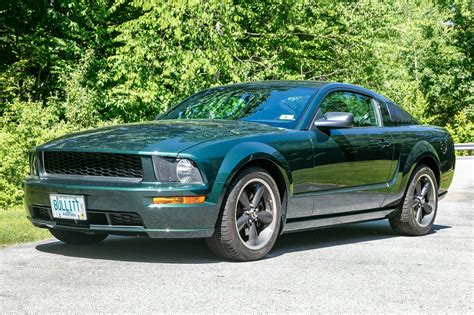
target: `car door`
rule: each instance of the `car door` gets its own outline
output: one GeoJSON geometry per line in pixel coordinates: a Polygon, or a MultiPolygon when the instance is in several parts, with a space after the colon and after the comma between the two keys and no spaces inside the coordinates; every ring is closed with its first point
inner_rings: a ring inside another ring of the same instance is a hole
{"type": "Polygon", "coordinates": [[[323,118],[326,112],[349,112],[353,114],[354,120],[354,127],[337,129],[319,129],[313,126],[312,134],[314,147],[312,178],[314,200],[313,215],[327,215],[378,208],[382,205],[387,189],[387,183],[393,160],[393,148],[391,136],[382,126],[380,113],[377,104],[370,96],[352,91],[334,91],[327,94],[317,108],[315,119],[323,118]]]}

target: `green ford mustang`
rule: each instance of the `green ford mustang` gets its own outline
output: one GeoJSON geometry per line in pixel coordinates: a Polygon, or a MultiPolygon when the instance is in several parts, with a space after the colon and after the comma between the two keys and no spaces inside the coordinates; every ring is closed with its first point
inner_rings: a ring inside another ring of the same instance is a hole
{"type": "Polygon", "coordinates": [[[445,195],[453,177],[455,158],[452,138],[444,128],[422,125],[390,100],[369,90],[348,84],[295,81],[269,81],[231,85],[204,90],[186,99],[153,121],[94,129],[65,136],[34,148],[30,157],[31,175],[24,180],[25,202],[29,218],[35,226],[49,229],[56,238],[71,245],[101,242],[108,234],[129,235],[143,235],[155,238],[205,238],[211,250],[224,258],[243,261],[260,259],[270,251],[279,234],[359,221],[388,219],[393,228],[405,235],[423,235],[430,231],[436,216],[438,199],[445,195]]]}

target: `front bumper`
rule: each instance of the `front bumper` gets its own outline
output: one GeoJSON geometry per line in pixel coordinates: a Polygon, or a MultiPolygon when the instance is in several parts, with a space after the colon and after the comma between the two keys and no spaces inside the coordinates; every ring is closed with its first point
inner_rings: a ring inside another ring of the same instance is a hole
{"type": "Polygon", "coordinates": [[[38,227],[87,232],[127,235],[147,235],[153,238],[200,238],[212,236],[219,211],[215,203],[207,201],[201,204],[152,205],[152,198],[162,196],[176,196],[207,195],[207,189],[205,185],[174,186],[154,183],[121,184],[115,183],[75,182],[34,178],[29,178],[24,181],[25,203],[29,220],[38,227]],[[50,209],[49,193],[59,194],[82,195],[85,199],[88,218],[102,214],[106,216],[118,214],[135,214],[139,216],[141,224],[128,225],[124,224],[115,224],[109,220],[99,220],[100,224],[90,221],[58,220],[47,216],[38,216],[36,209],[40,208],[45,209],[50,209]]]}

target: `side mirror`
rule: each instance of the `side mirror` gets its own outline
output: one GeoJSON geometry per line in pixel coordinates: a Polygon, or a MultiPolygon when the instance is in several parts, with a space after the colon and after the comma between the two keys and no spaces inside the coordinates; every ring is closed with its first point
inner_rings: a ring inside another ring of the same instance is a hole
{"type": "Polygon", "coordinates": [[[354,124],[354,119],[352,113],[344,112],[327,112],[322,119],[319,119],[314,122],[314,126],[323,129],[352,128],[354,124]]]}

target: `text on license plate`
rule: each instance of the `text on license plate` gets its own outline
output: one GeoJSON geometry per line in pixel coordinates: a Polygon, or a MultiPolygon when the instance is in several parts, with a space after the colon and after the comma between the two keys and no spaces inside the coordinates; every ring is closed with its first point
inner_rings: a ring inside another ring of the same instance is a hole
{"type": "Polygon", "coordinates": [[[68,219],[79,220],[87,220],[86,207],[85,208],[84,196],[76,195],[70,195],[50,194],[50,199],[52,214],[54,218],[68,219]]]}

